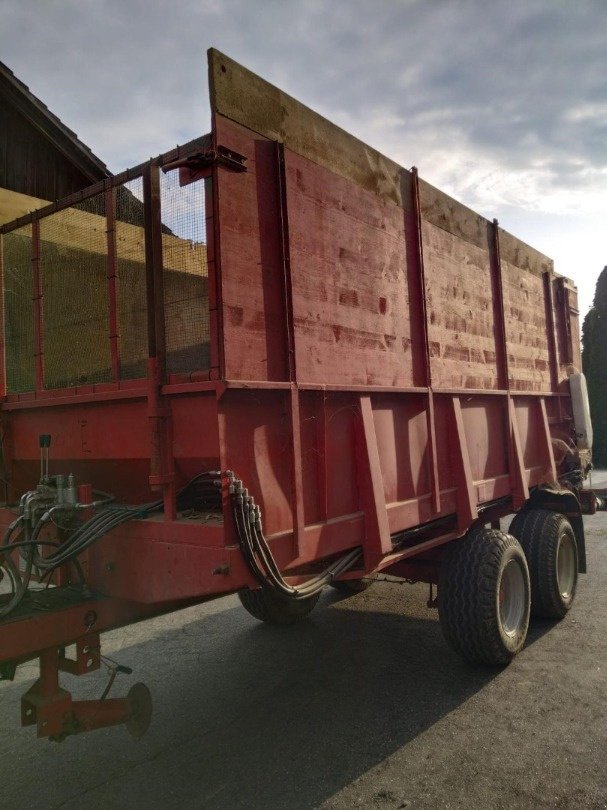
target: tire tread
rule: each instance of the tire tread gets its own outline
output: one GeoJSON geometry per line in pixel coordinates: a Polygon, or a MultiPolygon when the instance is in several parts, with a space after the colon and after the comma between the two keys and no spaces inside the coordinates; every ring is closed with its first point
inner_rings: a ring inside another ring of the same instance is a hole
{"type": "Polygon", "coordinates": [[[532,615],[539,618],[563,619],[574,601],[576,583],[570,600],[565,601],[561,596],[555,574],[559,539],[564,530],[572,533],[575,548],[577,548],[571,525],[565,516],[557,512],[543,509],[529,509],[518,513],[513,520],[509,530],[517,537],[522,546],[528,561],[531,581],[532,598],[531,607],[532,615]]]}
{"type": "Polygon", "coordinates": [[[448,551],[441,567],[438,602],[441,625],[446,639],[457,652],[472,662],[493,665],[503,665],[508,663],[524,643],[526,628],[521,645],[513,651],[506,648],[501,638],[496,610],[496,583],[504,554],[511,548],[520,545],[514,537],[499,530],[482,528],[474,530],[462,540],[456,541],[448,551]]]}
{"type": "Polygon", "coordinates": [[[293,600],[281,599],[268,589],[264,588],[260,588],[253,590],[243,590],[238,592],[239,599],[244,608],[255,618],[263,622],[279,626],[291,625],[305,618],[315,607],[320,597],[320,593],[302,600],[293,600]]]}

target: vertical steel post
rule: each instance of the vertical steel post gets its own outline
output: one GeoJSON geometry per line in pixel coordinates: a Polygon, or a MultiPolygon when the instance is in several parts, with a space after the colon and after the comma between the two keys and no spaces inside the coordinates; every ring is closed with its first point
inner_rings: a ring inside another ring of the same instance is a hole
{"type": "Polygon", "coordinates": [[[7,390],[6,370],[5,347],[5,308],[4,285],[4,271],[3,266],[4,244],[4,236],[0,233],[0,397],[6,396],[7,390]]]}
{"type": "Polygon", "coordinates": [[[150,420],[150,485],[163,491],[165,520],[174,520],[176,511],[172,445],[172,432],[170,426],[170,411],[162,395],[162,389],[165,379],[165,340],[161,211],[159,166],[151,161],[146,167],[143,175],[144,187],[144,212],[146,260],[146,279],[148,330],[148,416],[150,420]]]}
{"type": "Polygon", "coordinates": [[[35,380],[35,387],[36,393],[41,393],[44,389],[44,368],[43,345],[43,312],[41,270],[41,255],[40,224],[37,218],[32,221],[32,251],[33,285],[34,331],[35,380]]]}
{"type": "Polygon", "coordinates": [[[218,307],[218,293],[217,289],[218,279],[214,209],[215,185],[213,178],[211,175],[204,178],[206,248],[208,281],[209,331],[210,344],[209,357],[209,379],[219,379],[220,353],[220,342],[219,325],[220,321],[218,307]]]}
{"type": "Polygon", "coordinates": [[[555,393],[558,392],[558,358],[556,332],[556,327],[554,315],[554,304],[552,284],[552,277],[550,271],[545,271],[543,275],[544,294],[547,332],[547,336],[549,360],[551,385],[551,391],[555,393]]]}
{"type": "Polygon", "coordinates": [[[498,380],[498,387],[503,390],[510,390],[509,368],[504,303],[503,282],[499,236],[499,224],[497,219],[493,219],[490,229],[489,247],[490,267],[492,286],[495,343],[496,351],[496,361],[498,380]]]}
{"type": "Polygon", "coordinates": [[[430,349],[424,261],[423,249],[421,206],[419,188],[419,178],[417,169],[414,165],[411,170],[411,185],[412,207],[415,220],[415,257],[419,287],[419,305],[421,313],[423,352],[424,384],[428,388],[426,416],[427,414],[428,451],[427,456],[430,481],[433,512],[437,513],[441,510],[440,485],[438,469],[434,406],[434,395],[432,385],[432,375],[430,349]]]}
{"type": "Polygon", "coordinates": [[[112,187],[108,187],[104,195],[106,219],[107,263],[107,282],[109,313],[109,330],[111,361],[111,379],[116,382],[120,379],[118,336],[117,293],[117,262],[116,239],[115,210],[115,191],[112,187]]]}
{"type": "Polygon", "coordinates": [[[499,238],[499,222],[495,218],[492,223],[492,237],[490,241],[490,264],[493,286],[495,337],[499,385],[506,390],[506,408],[505,417],[507,426],[508,446],[508,464],[510,483],[510,488],[515,509],[519,509],[529,497],[526,469],[524,463],[516,412],[516,405],[512,396],[512,392],[509,367],[502,268],[499,238]]]}
{"type": "Polygon", "coordinates": [[[287,342],[287,370],[291,388],[289,403],[291,418],[292,483],[293,527],[296,552],[299,556],[302,552],[302,543],[304,536],[305,522],[303,504],[303,489],[299,392],[297,388],[297,380],[293,315],[293,301],[290,252],[290,241],[287,200],[287,189],[284,144],[276,142],[277,164],[276,162],[279,196],[279,208],[282,262],[283,266],[283,300],[287,342]]]}
{"type": "Polygon", "coordinates": [[[281,245],[283,268],[283,296],[284,314],[287,331],[286,335],[287,341],[287,357],[288,379],[292,382],[296,382],[296,365],[292,299],[292,288],[289,227],[288,221],[286,175],[284,144],[276,142],[277,156],[277,172],[279,192],[279,206],[281,245]]]}

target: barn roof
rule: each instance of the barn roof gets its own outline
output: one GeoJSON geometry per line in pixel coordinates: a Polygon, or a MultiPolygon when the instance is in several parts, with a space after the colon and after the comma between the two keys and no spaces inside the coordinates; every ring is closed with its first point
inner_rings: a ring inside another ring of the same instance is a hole
{"type": "Polygon", "coordinates": [[[0,97],[4,97],[12,105],[39,131],[84,175],[93,182],[112,175],[106,165],[53,113],[30,90],[4,63],[0,62],[0,97]]]}

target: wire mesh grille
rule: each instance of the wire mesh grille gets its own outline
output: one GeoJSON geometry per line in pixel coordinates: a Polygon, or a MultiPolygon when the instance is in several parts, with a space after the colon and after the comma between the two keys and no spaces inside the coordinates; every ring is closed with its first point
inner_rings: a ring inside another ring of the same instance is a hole
{"type": "Polygon", "coordinates": [[[138,178],[116,188],[115,205],[116,259],[118,281],[117,300],[120,363],[120,375],[122,379],[132,379],[145,377],[148,352],[147,335],[147,316],[143,182],[142,178],[138,178]]]}
{"type": "Polygon", "coordinates": [[[44,385],[46,389],[105,382],[111,380],[108,319],[107,258],[107,243],[104,196],[100,194],[70,208],[64,209],[40,220],[40,262],[43,298],[44,385]]]}
{"type": "Polygon", "coordinates": [[[34,281],[32,259],[32,243],[31,226],[27,225],[2,236],[2,258],[5,314],[5,337],[6,383],[8,393],[20,393],[35,390],[35,381],[34,308],[33,304],[34,290],[34,281]]]}
{"type": "Polygon", "coordinates": [[[166,358],[167,373],[186,373],[209,368],[209,331],[208,272],[206,246],[205,201],[208,180],[200,181],[183,187],[179,186],[179,172],[171,172],[161,177],[161,204],[163,231],[162,235],[163,251],[166,358]]]}
{"type": "MultiPolygon", "coordinates": [[[[44,388],[51,389],[107,382],[112,380],[109,291],[108,286],[108,221],[103,192],[70,207],[62,209],[39,219],[44,388]]],[[[166,355],[167,373],[188,373],[209,368],[210,341],[205,199],[210,195],[209,179],[181,187],[177,171],[161,176],[161,205],[166,355]]],[[[113,192],[115,223],[116,309],[120,379],[143,378],[147,372],[148,342],[145,228],[143,182],[141,177],[117,186],[113,192]]],[[[36,390],[34,279],[32,259],[32,226],[28,225],[4,234],[1,247],[4,282],[7,392],[16,393],[36,390]]]]}

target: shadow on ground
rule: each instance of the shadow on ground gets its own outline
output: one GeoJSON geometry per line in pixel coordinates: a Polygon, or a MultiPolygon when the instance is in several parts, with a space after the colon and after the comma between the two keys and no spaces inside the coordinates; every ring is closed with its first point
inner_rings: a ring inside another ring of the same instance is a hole
{"type": "MultiPolygon", "coordinates": [[[[469,667],[445,646],[435,612],[426,611],[418,588],[411,616],[394,613],[395,595],[386,596],[385,584],[348,600],[329,595],[307,621],[289,629],[274,628],[254,622],[231,598],[224,609],[132,645],[132,629],[123,636],[122,648],[111,654],[134,669],[137,678],[146,682],[154,694],[155,712],[152,728],[143,739],[134,743],[121,728],[71,738],[59,746],[32,739],[31,730],[19,730],[17,723],[18,699],[27,684],[9,684],[1,690],[4,775],[0,779],[1,806],[134,807],[308,808],[317,806],[482,690],[498,672],[469,667]],[[21,769],[10,770],[10,758],[31,758],[31,779],[24,784],[21,769]]],[[[75,694],[82,695],[84,680],[99,693],[101,678],[91,684],[90,677],[68,682],[75,694]]],[[[545,624],[532,628],[530,643],[541,636],[551,625],[545,624]]],[[[125,692],[134,679],[123,679],[116,692],[125,692]]]]}

